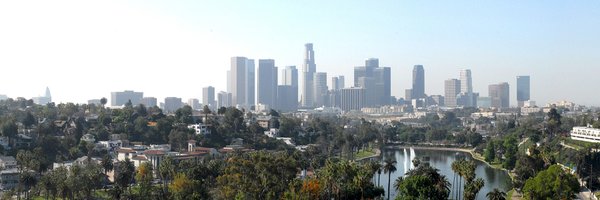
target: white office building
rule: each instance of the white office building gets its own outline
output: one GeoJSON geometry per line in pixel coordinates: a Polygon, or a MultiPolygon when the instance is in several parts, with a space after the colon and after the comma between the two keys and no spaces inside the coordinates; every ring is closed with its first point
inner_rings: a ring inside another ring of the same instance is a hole
{"type": "Polygon", "coordinates": [[[593,128],[589,125],[586,127],[573,127],[572,131],[571,132],[571,139],[576,140],[583,141],[587,142],[600,143],[600,129],[594,128],[593,128]]]}

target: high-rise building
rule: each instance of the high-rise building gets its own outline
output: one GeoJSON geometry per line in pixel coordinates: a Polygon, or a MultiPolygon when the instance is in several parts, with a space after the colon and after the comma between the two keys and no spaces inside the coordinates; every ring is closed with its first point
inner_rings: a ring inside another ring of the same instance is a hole
{"type": "Polygon", "coordinates": [[[506,108],[510,107],[510,98],[509,84],[505,82],[502,83],[489,85],[489,96],[491,100],[491,107],[498,108],[506,108]]]}
{"type": "Polygon", "coordinates": [[[122,92],[112,92],[111,95],[111,106],[121,106],[125,105],[128,101],[131,101],[132,105],[139,105],[143,97],[143,92],[136,92],[128,90],[126,90],[122,92]]]}
{"type": "Polygon", "coordinates": [[[446,80],[444,86],[445,84],[444,91],[445,91],[444,96],[444,100],[445,106],[450,107],[456,107],[458,106],[457,101],[457,97],[460,92],[461,88],[461,83],[459,80],[455,79],[448,79],[450,80],[446,80]]]}
{"type": "Polygon", "coordinates": [[[243,108],[249,108],[254,105],[255,101],[255,69],[254,60],[243,57],[231,57],[230,84],[230,91],[229,91],[232,95],[233,105],[239,106],[243,108]]]}
{"type": "Polygon", "coordinates": [[[354,87],[362,87],[366,89],[366,94],[367,98],[364,106],[372,106],[389,105],[391,98],[391,69],[388,67],[379,67],[379,60],[375,58],[371,58],[365,61],[365,66],[359,66],[354,68],[354,87]]]}
{"type": "Polygon", "coordinates": [[[33,97],[32,100],[33,100],[35,104],[41,105],[45,105],[53,101],[52,100],[52,99],[49,88],[47,87],[46,86],[45,95],[43,96],[33,97]]]}
{"type": "Polygon", "coordinates": [[[410,96],[417,99],[424,98],[426,97],[425,92],[425,77],[424,79],[425,74],[424,70],[423,65],[414,65],[413,72],[412,93],[414,93],[410,96]]]}
{"type": "Polygon", "coordinates": [[[203,108],[199,101],[199,99],[194,98],[190,98],[189,100],[188,98],[187,105],[189,105],[192,109],[193,110],[202,110],[203,108]]]}
{"type": "Polygon", "coordinates": [[[253,59],[248,59],[247,62],[246,67],[247,65],[246,72],[246,97],[245,101],[246,101],[247,108],[250,108],[250,106],[255,105],[255,63],[253,59]]]}
{"type": "Polygon", "coordinates": [[[217,106],[218,108],[225,107],[229,107],[233,106],[232,94],[227,92],[222,91],[217,94],[217,106]]]}
{"type": "Polygon", "coordinates": [[[413,98],[414,93],[413,89],[405,89],[405,96],[404,100],[408,102],[410,102],[413,98]]]}
{"type": "Polygon", "coordinates": [[[329,107],[335,107],[340,108],[341,106],[341,89],[344,89],[342,88],[338,90],[329,90],[328,95],[328,101],[326,106],[329,107]]]}
{"type": "Polygon", "coordinates": [[[203,90],[202,103],[207,106],[211,109],[215,109],[217,105],[216,106],[215,97],[215,91],[214,87],[210,86],[206,87],[204,87],[203,90]]]}
{"type": "Polygon", "coordinates": [[[382,67],[380,68],[375,70],[375,79],[377,80],[376,85],[378,85],[378,87],[383,88],[383,92],[379,92],[383,95],[379,97],[379,104],[382,105],[388,105],[390,104],[391,96],[391,68],[389,67],[382,67]]]}
{"type": "Polygon", "coordinates": [[[182,99],[177,97],[166,97],[164,101],[164,105],[163,110],[164,113],[173,113],[178,110],[178,109],[183,107],[182,99]]]}
{"type": "Polygon", "coordinates": [[[372,77],[359,77],[358,82],[359,87],[365,88],[365,101],[363,104],[364,107],[372,107],[376,105],[377,105],[376,102],[378,97],[380,93],[380,88],[376,88],[375,82],[376,80],[372,77]]]}
{"type": "Polygon", "coordinates": [[[341,89],[345,87],[344,78],[345,80],[344,76],[336,76],[331,78],[331,90],[335,90],[336,91],[341,89]]]}
{"type": "Polygon", "coordinates": [[[313,81],[314,81],[314,90],[313,88],[314,94],[314,100],[315,98],[314,105],[316,107],[321,107],[326,105],[328,94],[327,79],[327,73],[323,72],[317,72],[319,73],[315,73],[313,81]]]}
{"type": "Polygon", "coordinates": [[[476,100],[474,99],[473,92],[472,80],[471,71],[470,69],[465,69],[460,71],[460,92],[462,97],[462,101],[461,106],[469,107],[473,107],[477,106],[475,104],[476,100]]]}
{"type": "Polygon", "coordinates": [[[282,71],[280,82],[280,85],[287,85],[294,86],[298,87],[298,71],[296,68],[296,66],[286,66],[282,71]]]}
{"type": "Polygon", "coordinates": [[[353,87],[351,88],[344,88],[340,90],[340,108],[345,111],[358,110],[362,109],[366,100],[365,91],[366,89],[358,87],[353,87]]]}
{"type": "Polygon", "coordinates": [[[145,105],[145,106],[149,108],[149,107],[153,107],[158,106],[157,99],[158,98],[152,97],[143,97],[140,103],[145,105]]]}
{"type": "Polygon", "coordinates": [[[471,70],[469,69],[465,69],[460,71],[460,80],[461,84],[460,91],[462,93],[473,93],[472,82],[471,70]]]}
{"type": "Polygon", "coordinates": [[[270,108],[276,108],[277,106],[277,67],[275,67],[275,61],[271,59],[259,59],[257,82],[257,103],[259,104],[266,105],[270,108]]]}
{"type": "Polygon", "coordinates": [[[519,107],[523,107],[525,103],[525,102],[530,100],[530,76],[517,76],[517,97],[518,105],[519,107]]]}
{"type": "Polygon", "coordinates": [[[87,101],[87,104],[90,105],[95,104],[93,105],[100,106],[101,104],[101,99],[91,99],[87,101]]]}
{"type": "Polygon", "coordinates": [[[287,85],[280,85],[278,86],[277,87],[277,102],[278,100],[277,110],[279,110],[285,112],[289,112],[296,111],[298,106],[298,95],[297,86],[287,85]]]}
{"type": "Polygon", "coordinates": [[[48,103],[53,101],[52,100],[51,94],[49,88],[50,87],[46,87],[45,94],[46,99],[47,97],[48,103]]]}
{"type": "Polygon", "coordinates": [[[305,57],[302,72],[301,103],[302,107],[314,107],[314,83],[313,79],[316,71],[316,67],[314,55],[313,44],[308,42],[305,46],[305,57]]]}
{"type": "Polygon", "coordinates": [[[232,80],[231,75],[232,77],[231,70],[227,70],[226,77],[227,75],[226,91],[227,91],[231,92],[232,90],[232,80]]]}
{"type": "Polygon", "coordinates": [[[439,106],[445,106],[445,101],[444,96],[440,95],[432,95],[430,96],[433,101],[432,103],[439,106]]]}
{"type": "Polygon", "coordinates": [[[281,85],[279,85],[277,89],[277,93],[278,109],[284,111],[293,111],[297,110],[298,106],[298,71],[295,66],[286,66],[282,71],[281,81],[281,85]]]}
{"type": "Polygon", "coordinates": [[[477,107],[480,108],[487,108],[491,107],[491,98],[489,97],[478,97],[477,103],[477,107]]]}

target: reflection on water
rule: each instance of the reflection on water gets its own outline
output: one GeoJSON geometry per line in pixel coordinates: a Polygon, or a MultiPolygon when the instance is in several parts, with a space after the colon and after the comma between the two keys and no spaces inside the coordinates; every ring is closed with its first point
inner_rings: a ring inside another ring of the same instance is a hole
{"type": "MultiPolygon", "coordinates": [[[[429,150],[415,149],[412,152],[410,149],[406,149],[407,153],[406,155],[404,149],[387,149],[383,151],[381,161],[391,158],[397,161],[396,166],[397,170],[391,174],[391,183],[393,184],[396,178],[404,175],[407,170],[412,166],[409,159],[413,157],[422,158],[428,157],[430,165],[440,170],[441,174],[445,175],[449,182],[452,183],[454,174],[451,168],[451,163],[460,158],[472,159],[471,155],[464,152],[460,152],[441,150],[429,150]]],[[[500,170],[491,168],[481,161],[475,160],[477,165],[476,172],[477,177],[481,178],[485,181],[485,185],[478,194],[477,199],[485,199],[486,194],[496,188],[505,191],[511,190],[511,181],[507,172],[500,170]]],[[[387,190],[388,174],[382,174],[380,183],[387,190]]],[[[392,198],[396,196],[396,191],[391,191],[392,198]]],[[[454,193],[450,193],[450,197],[454,196],[454,193]]]]}

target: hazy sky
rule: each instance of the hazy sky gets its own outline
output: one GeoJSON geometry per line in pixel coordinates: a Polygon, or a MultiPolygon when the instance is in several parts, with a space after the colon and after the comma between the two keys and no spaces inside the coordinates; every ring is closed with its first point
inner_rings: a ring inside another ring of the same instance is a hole
{"type": "Polygon", "coordinates": [[[363,65],[366,58],[380,58],[380,65],[392,67],[392,95],[404,97],[404,90],[411,87],[412,65],[421,64],[426,68],[426,94],[443,94],[443,80],[458,77],[460,69],[472,69],[474,90],[487,97],[489,83],[509,82],[511,91],[511,104],[516,104],[516,75],[531,75],[532,99],[541,104],[552,101],[567,100],[586,105],[600,105],[600,94],[597,89],[600,79],[600,1],[351,1],[134,1],[0,1],[0,93],[13,97],[21,96],[29,98],[43,94],[46,86],[50,87],[55,102],[85,102],[90,99],[110,96],[111,91],[133,90],[143,91],[145,96],[153,96],[162,101],[164,97],[201,98],[202,87],[212,85],[219,91],[226,89],[226,71],[230,66],[230,56],[243,56],[256,59],[264,58],[275,59],[277,66],[297,65],[300,70],[302,64],[304,43],[314,43],[317,71],[327,72],[329,76],[346,75],[346,86],[351,84],[353,67],[363,65]]]}

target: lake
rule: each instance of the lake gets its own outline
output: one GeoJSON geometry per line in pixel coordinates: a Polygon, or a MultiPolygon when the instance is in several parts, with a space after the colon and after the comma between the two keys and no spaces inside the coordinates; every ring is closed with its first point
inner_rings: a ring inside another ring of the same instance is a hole
{"type": "MultiPolygon", "coordinates": [[[[397,169],[391,176],[391,199],[395,198],[396,192],[393,188],[393,184],[397,177],[404,175],[412,165],[411,161],[414,157],[421,158],[428,157],[429,159],[428,163],[433,167],[439,169],[441,174],[445,175],[448,180],[452,185],[454,173],[451,168],[451,164],[456,160],[460,158],[473,159],[469,153],[449,150],[415,149],[399,147],[400,148],[390,148],[383,150],[380,160],[383,161],[389,158],[397,161],[396,167],[397,169]]],[[[486,194],[496,188],[506,192],[511,189],[511,180],[507,172],[502,170],[492,168],[483,162],[475,160],[476,165],[477,163],[476,174],[477,178],[482,178],[486,184],[480,191],[477,196],[477,199],[485,199],[486,194]]],[[[381,173],[380,185],[387,191],[388,176],[389,175],[381,173]]],[[[375,174],[374,181],[377,185],[377,174],[375,174]]],[[[455,196],[454,192],[451,192],[450,197],[451,198],[455,196]]]]}

